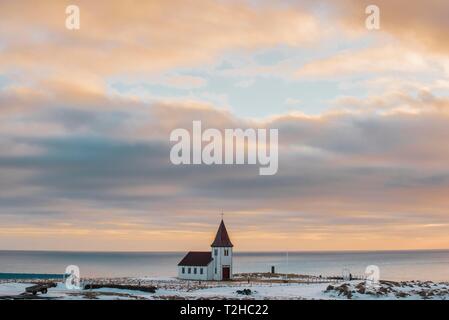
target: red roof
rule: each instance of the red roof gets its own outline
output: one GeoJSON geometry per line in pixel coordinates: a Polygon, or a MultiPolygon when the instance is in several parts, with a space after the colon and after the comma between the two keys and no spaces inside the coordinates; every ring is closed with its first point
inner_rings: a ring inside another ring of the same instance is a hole
{"type": "Polygon", "coordinates": [[[185,257],[178,264],[178,266],[207,266],[213,259],[210,251],[204,252],[194,252],[192,251],[187,253],[185,257]]]}
{"type": "Polygon", "coordinates": [[[213,242],[211,246],[212,247],[233,247],[233,245],[231,242],[229,237],[225,226],[223,220],[221,222],[214,241],[213,242]]]}

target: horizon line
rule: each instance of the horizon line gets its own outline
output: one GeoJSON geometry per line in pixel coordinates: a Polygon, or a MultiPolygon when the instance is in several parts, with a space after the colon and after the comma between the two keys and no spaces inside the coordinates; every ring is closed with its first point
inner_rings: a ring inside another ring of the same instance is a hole
{"type": "MultiPolygon", "coordinates": [[[[428,249],[373,249],[369,250],[357,249],[328,250],[264,250],[257,250],[251,251],[247,250],[237,251],[232,251],[235,253],[341,253],[376,252],[401,252],[434,251],[449,251],[449,248],[432,248],[428,249]]],[[[178,251],[172,250],[165,250],[143,251],[140,250],[136,251],[132,250],[128,251],[117,251],[113,250],[109,251],[103,250],[64,250],[42,249],[1,249],[0,247],[0,252],[48,252],[75,253],[183,253],[191,251],[200,251],[198,250],[182,250],[178,251]]]]}

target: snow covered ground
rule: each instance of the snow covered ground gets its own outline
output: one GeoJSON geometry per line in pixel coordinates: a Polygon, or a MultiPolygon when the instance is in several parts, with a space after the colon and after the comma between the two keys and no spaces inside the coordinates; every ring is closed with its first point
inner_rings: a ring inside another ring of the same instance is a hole
{"type": "Polygon", "coordinates": [[[17,295],[25,291],[25,288],[30,286],[33,284],[23,283],[3,283],[1,284],[0,285],[0,298],[1,296],[12,295],[17,295]]]}
{"type": "MultiPolygon", "coordinates": [[[[259,281],[252,279],[250,283],[246,281],[212,282],[187,281],[169,277],[148,277],[144,278],[88,279],[88,283],[106,286],[97,289],[77,290],[68,290],[63,283],[59,282],[56,287],[48,289],[48,293],[35,296],[25,296],[25,298],[58,299],[64,300],[105,299],[119,300],[124,299],[162,299],[166,300],[181,299],[326,299],[389,299],[435,299],[444,300],[449,299],[449,283],[419,282],[415,281],[401,282],[393,282],[383,281],[377,288],[366,287],[365,282],[359,280],[347,282],[341,282],[331,281],[319,283],[307,283],[291,280],[287,283],[277,280],[262,279],[259,281]],[[114,285],[126,285],[128,289],[107,288],[114,285]],[[150,288],[155,288],[154,293],[146,291],[150,288]]],[[[31,282],[5,282],[0,284],[0,298],[3,296],[16,297],[25,291],[25,288],[35,284],[31,282]]]]}

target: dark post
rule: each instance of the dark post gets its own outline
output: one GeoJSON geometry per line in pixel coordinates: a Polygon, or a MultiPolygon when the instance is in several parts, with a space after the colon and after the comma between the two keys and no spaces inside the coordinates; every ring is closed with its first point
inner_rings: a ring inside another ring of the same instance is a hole
{"type": "Polygon", "coordinates": [[[271,273],[274,274],[275,272],[275,266],[271,266],[271,273]]]}

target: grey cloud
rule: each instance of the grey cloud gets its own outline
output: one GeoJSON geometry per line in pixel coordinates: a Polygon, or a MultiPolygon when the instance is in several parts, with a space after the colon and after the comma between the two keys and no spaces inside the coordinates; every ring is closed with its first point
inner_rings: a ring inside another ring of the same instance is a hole
{"type": "Polygon", "coordinates": [[[0,189],[12,191],[27,186],[37,189],[23,195],[4,195],[0,197],[0,211],[1,215],[29,216],[35,214],[43,222],[76,219],[76,209],[65,209],[58,201],[68,201],[85,214],[92,208],[104,212],[99,216],[84,216],[84,220],[94,224],[112,216],[123,215],[131,220],[136,219],[142,225],[172,226],[186,223],[210,221],[222,208],[243,224],[252,225],[250,217],[242,212],[258,212],[258,221],[264,226],[291,228],[337,225],[368,225],[387,223],[398,224],[398,217],[407,216],[408,221],[426,221],[434,223],[448,220],[440,212],[448,206],[448,202],[432,191],[449,189],[447,157],[449,151],[438,140],[449,136],[447,116],[434,114],[381,116],[373,114],[359,115],[346,114],[322,117],[318,119],[286,117],[262,125],[279,129],[280,143],[280,162],[278,175],[268,177],[258,176],[258,166],[173,166],[169,160],[170,145],[167,137],[171,128],[188,127],[192,120],[202,120],[205,127],[229,128],[233,126],[250,127],[255,123],[233,117],[230,113],[207,108],[171,105],[152,105],[143,118],[132,109],[121,113],[79,110],[67,108],[56,111],[52,108],[29,115],[27,121],[61,123],[67,130],[67,134],[45,138],[16,136],[12,133],[2,138],[13,144],[32,145],[43,151],[35,154],[10,155],[6,146],[0,152],[0,172],[27,172],[21,179],[0,181],[0,189]],[[428,209],[427,201],[433,201],[432,209],[428,209]],[[322,152],[307,151],[304,147],[322,152]],[[82,127],[90,130],[77,130],[82,127]]]}

